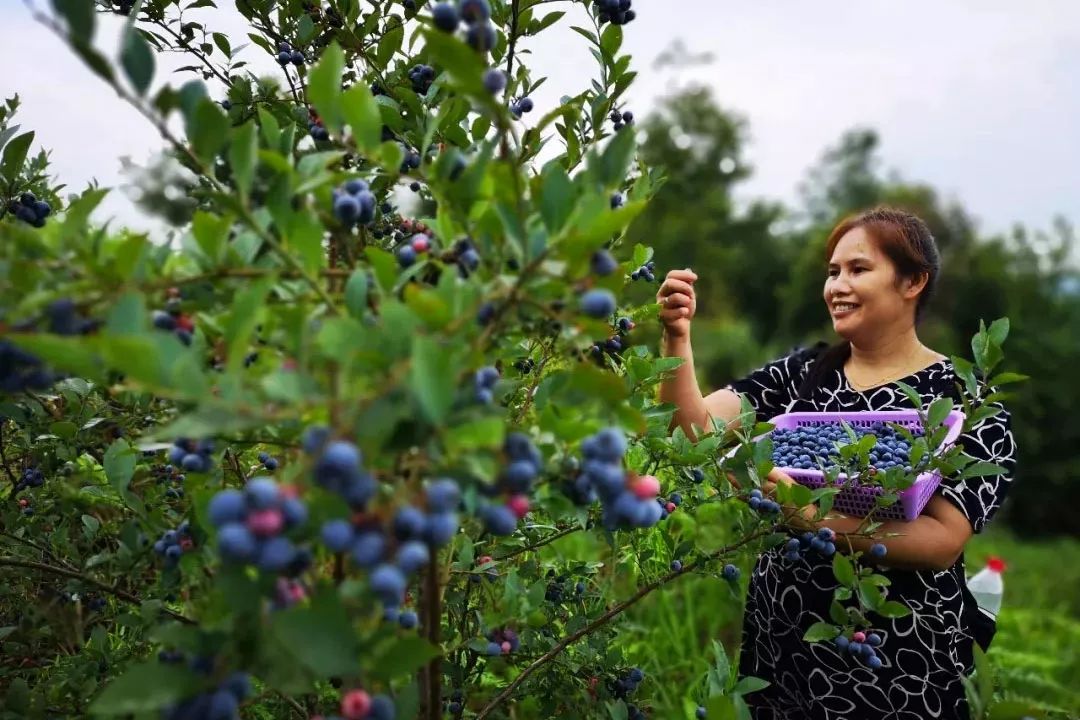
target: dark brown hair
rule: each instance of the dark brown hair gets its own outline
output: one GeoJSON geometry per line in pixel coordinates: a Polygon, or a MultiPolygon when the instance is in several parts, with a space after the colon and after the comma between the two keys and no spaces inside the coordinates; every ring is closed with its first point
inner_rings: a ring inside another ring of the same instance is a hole
{"type": "MultiPolygon", "coordinates": [[[[831,232],[826,244],[825,263],[829,262],[838,243],[847,233],[856,228],[863,228],[894,265],[898,285],[904,279],[918,280],[922,275],[927,275],[927,281],[917,300],[915,315],[916,324],[920,321],[935,290],[940,272],[940,256],[935,239],[926,223],[914,214],[894,208],[880,206],[864,212],[844,218],[831,232]]],[[[807,400],[827,374],[843,366],[851,354],[850,341],[844,340],[837,344],[822,350],[810,369],[799,390],[799,396],[807,400]]]]}

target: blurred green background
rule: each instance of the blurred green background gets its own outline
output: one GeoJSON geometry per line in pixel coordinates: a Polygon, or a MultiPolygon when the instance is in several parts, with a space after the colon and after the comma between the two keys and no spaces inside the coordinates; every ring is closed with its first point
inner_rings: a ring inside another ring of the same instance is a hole
{"type": "MultiPolygon", "coordinates": [[[[1050,231],[1015,226],[1008,236],[980,236],[975,220],[960,205],[943,200],[934,187],[887,172],[879,155],[879,136],[871,129],[855,128],[841,136],[808,171],[798,208],[767,201],[739,201],[739,186],[753,171],[744,161],[748,126],[738,115],[719,107],[707,89],[691,87],[657,105],[664,110],[642,121],[645,161],[665,173],[667,182],[645,214],[631,227],[630,240],[655,247],[659,281],[666,269],[692,267],[698,275],[699,312],[693,327],[694,357],[705,394],[800,345],[836,340],[820,294],[825,274],[824,246],[828,233],[843,216],[882,203],[913,211],[929,224],[940,246],[943,268],[938,293],[919,332],[923,341],[938,351],[970,357],[969,343],[980,321],[1008,315],[1013,329],[1006,343],[1005,369],[1031,375],[1032,381],[1014,387],[1008,405],[1018,446],[1018,469],[1005,506],[984,533],[971,540],[966,551],[968,575],[975,573],[993,553],[1007,560],[1005,601],[989,656],[997,672],[999,697],[1029,700],[1055,717],[1080,716],[1080,540],[1080,424],[1071,417],[1080,400],[1080,280],[1074,229],[1062,220],[1049,219],[1050,231]]],[[[682,696],[706,671],[712,639],[722,640],[732,658],[737,651],[741,608],[719,600],[731,590],[713,578],[690,578],[665,592],[655,594],[632,610],[628,652],[656,681],[658,717],[681,716],[682,696]]],[[[656,285],[635,282],[631,291],[646,297],[655,293],[656,285]]],[[[551,552],[574,552],[569,546],[551,552]]]]}

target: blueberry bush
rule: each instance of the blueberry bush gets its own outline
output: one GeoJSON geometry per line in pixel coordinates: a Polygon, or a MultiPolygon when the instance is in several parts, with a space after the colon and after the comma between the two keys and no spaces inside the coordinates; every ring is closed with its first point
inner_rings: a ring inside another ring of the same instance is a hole
{"type": "MultiPolygon", "coordinates": [[[[832,531],[794,539],[781,530],[785,515],[815,501],[826,514],[837,489],[783,488],[774,502],[760,493],[765,475],[793,451],[745,406],[738,425],[669,431],[674,407],[657,402],[655,388],[681,361],[657,356],[652,250],[624,242],[624,232],[664,179],[637,159],[633,115],[621,101],[636,76],[620,46],[637,13],[629,3],[527,0],[442,2],[242,0],[235,7],[251,26],[247,47],[191,15],[214,0],[58,0],[35,16],[160,132],[167,155],[189,173],[176,246],[89,220],[107,191],[96,187],[65,196],[48,173],[48,153],[29,154],[35,135],[16,126],[17,96],[0,109],[0,458],[6,490],[0,509],[0,668],[6,717],[325,718],[546,718],[555,716],[650,717],[650,680],[618,643],[625,610],[691,572],[728,582],[736,604],[746,562],[766,544],[835,556],[838,615],[809,639],[841,643],[871,669],[883,648],[868,615],[908,612],[886,595],[871,558],[840,552],[832,531]],[[596,59],[596,79],[549,109],[529,97],[544,81],[523,64],[522,43],[560,22],[570,23],[596,59]],[[718,506],[739,532],[733,540],[692,533],[681,519],[718,506]],[[94,30],[101,11],[126,16],[117,60],[100,47],[94,30]],[[590,538],[590,552],[566,563],[543,562],[540,550],[573,534],[590,538]],[[175,82],[155,76],[156,55],[169,51],[192,58],[175,82]],[[247,60],[262,53],[273,72],[260,76],[247,60]]],[[[882,486],[885,505],[924,468],[962,477],[995,470],[941,444],[950,402],[922,408],[923,432],[889,428],[859,438],[847,427],[817,438],[830,473],[882,486]]],[[[959,358],[968,424],[993,411],[1012,375],[993,375],[1009,325],[1003,318],[974,336],[974,363],[959,358]]],[[[764,686],[758,678],[738,678],[719,642],[713,669],[683,693],[686,717],[749,717],[743,696],[764,686]]],[[[176,220],[176,204],[157,211],[176,220]]]]}

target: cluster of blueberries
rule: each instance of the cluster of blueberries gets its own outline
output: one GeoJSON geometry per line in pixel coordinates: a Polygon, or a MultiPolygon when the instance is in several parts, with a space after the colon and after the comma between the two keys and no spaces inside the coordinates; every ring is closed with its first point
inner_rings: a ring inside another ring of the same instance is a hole
{"type": "MultiPolygon", "coordinates": [[[[644,672],[638,668],[631,668],[608,681],[608,688],[613,696],[625,701],[627,697],[636,691],[645,678],[644,672]]],[[[635,705],[627,704],[628,718],[641,718],[645,717],[635,705]]]]}
{"type": "Polygon", "coordinates": [[[625,126],[632,125],[634,120],[633,112],[629,111],[625,111],[621,113],[617,110],[613,109],[608,118],[613,122],[613,126],[616,131],[620,130],[625,126]]]}
{"type": "Polygon", "coordinates": [[[595,288],[582,294],[579,301],[580,310],[586,315],[598,319],[607,318],[615,312],[617,304],[614,294],[609,290],[602,288],[595,288]]]}
{"type": "Polygon", "coordinates": [[[314,117],[309,120],[308,127],[309,133],[315,141],[327,141],[330,139],[329,132],[320,119],[314,117]]]}
{"type": "Polygon", "coordinates": [[[530,357],[526,357],[514,361],[513,366],[520,373],[524,375],[530,374],[535,368],[535,361],[530,357]]]}
{"type": "Polygon", "coordinates": [[[263,451],[258,454],[258,459],[266,470],[272,472],[278,469],[279,465],[279,461],[264,451],[263,451]]]}
{"type": "Polygon", "coordinates": [[[534,108],[534,101],[529,97],[525,96],[517,99],[510,104],[509,109],[511,113],[515,118],[520,119],[523,114],[530,113],[534,108]]]}
{"type": "Polygon", "coordinates": [[[16,483],[13,491],[17,493],[25,488],[38,487],[42,486],[44,482],[44,473],[40,468],[34,467],[29,467],[24,469],[19,479],[16,483]]]}
{"type": "Polygon", "coordinates": [[[331,440],[329,427],[321,426],[312,426],[305,430],[301,440],[303,450],[308,454],[318,456],[314,469],[314,479],[316,484],[329,491],[340,495],[353,510],[363,510],[370,499],[376,494],[377,486],[375,478],[362,468],[362,453],[356,445],[345,440],[331,440]]]}
{"type": "Polygon", "coordinates": [[[243,490],[229,488],[216,493],[208,505],[208,516],[212,525],[218,529],[218,548],[224,561],[239,564],[254,564],[264,572],[281,572],[295,577],[311,563],[310,552],[297,548],[284,533],[301,525],[307,520],[307,508],[291,488],[283,488],[269,477],[256,477],[246,483],[243,490]]]}
{"type": "Polygon", "coordinates": [[[178,288],[171,288],[167,291],[168,297],[165,310],[154,310],[151,316],[153,326],[158,329],[174,333],[179,340],[186,346],[191,346],[195,324],[193,319],[188,315],[181,312],[180,308],[181,300],[179,296],[180,292],[178,288]]]}
{"type": "Polygon", "coordinates": [[[408,75],[413,91],[420,95],[425,95],[428,91],[436,75],[434,68],[432,66],[424,64],[418,64],[409,69],[408,75]]]}
{"type": "Polygon", "coordinates": [[[494,399],[494,389],[500,377],[498,369],[494,366],[486,366],[481,368],[474,373],[474,396],[477,402],[488,405],[492,403],[494,399]]]}
{"type": "Polygon", "coordinates": [[[393,607],[386,607],[384,611],[384,620],[388,622],[395,622],[400,625],[403,629],[409,630],[414,629],[419,625],[419,619],[417,613],[412,610],[399,610],[393,607]]]}
{"type": "Polygon", "coordinates": [[[646,263],[631,273],[631,280],[635,281],[642,280],[648,282],[654,282],[655,280],[654,270],[655,262],[650,260],[646,263]]]}
{"type": "Polygon", "coordinates": [[[781,506],[773,500],[764,497],[761,491],[755,488],[751,490],[748,502],[749,506],[754,510],[766,515],[775,514],[780,512],[781,506]]]}
{"type": "Polygon", "coordinates": [[[156,554],[164,558],[166,568],[172,568],[177,565],[182,554],[194,547],[194,539],[191,532],[190,523],[185,520],[174,530],[167,530],[162,535],[153,545],[153,549],[156,554]]]}
{"type": "Polygon", "coordinates": [[[448,703],[444,703],[444,709],[452,715],[457,716],[461,715],[464,711],[464,697],[462,691],[459,689],[454,689],[451,694],[448,703]]]}
{"type": "MultiPolygon", "coordinates": [[[[10,341],[0,339],[0,392],[16,393],[26,390],[46,390],[55,382],[68,376],[47,370],[41,358],[18,347],[10,341]]],[[[78,317],[76,305],[71,299],[60,299],[50,304],[45,311],[49,332],[61,335],[90,334],[103,324],[101,320],[78,317]]],[[[16,332],[32,332],[38,324],[37,320],[32,319],[11,325],[10,330],[16,332]]]]}
{"type": "MultiPolygon", "coordinates": [[[[833,465],[838,458],[835,447],[837,443],[847,443],[850,439],[840,422],[824,422],[820,424],[802,426],[795,429],[778,428],[771,433],[773,445],[772,461],[779,467],[810,470],[833,465]]],[[[868,427],[851,427],[858,439],[870,434],[877,439],[869,454],[870,466],[877,470],[887,470],[893,467],[902,467],[905,472],[913,472],[909,461],[911,446],[910,442],[896,431],[894,426],[881,422],[875,422],[868,427]]],[[[914,437],[921,437],[925,433],[920,427],[910,431],[914,437]]]]}
{"type": "Polygon", "coordinates": [[[279,43],[278,47],[277,62],[283,67],[291,63],[296,66],[302,66],[305,62],[305,57],[301,51],[293,48],[289,43],[284,41],[279,43]]]}
{"type": "Polygon", "coordinates": [[[169,452],[169,460],[172,464],[181,466],[185,471],[207,473],[212,469],[213,463],[211,456],[215,447],[213,440],[209,439],[204,439],[196,441],[188,438],[180,438],[175,441],[169,452]]]}
{"type": "Polygon", "coordinates": [[[342,697],[340,705],[341,717],[335,716],[330,716],[325,720],[379,720],[394,720],[396,712],[393,700],[387,695],[379,694],[372,696],[362,689],[354,689],[345,693],[342,697]]]}
{"type": "Polygon", "coordinates": [[[583,440],[581,447],[583,461],[581,471],[570,487],[570,498],[581,504],[588,504],[599,498],[602,508],[602,522],[605,528],[612,530],[620,528],[642,528],[654,526],[665,515],[666,505],[657,501],[660,488],[659,480],[652,475],[634,476],[630,483],[622,461],[627,449],[626,438],[620,429],[610,426],[583,440]]]}
{"type": "Polygon", "coordinates": [[[828,528],[820,528],[817,533],[805,532],[798,537],[790,538],[785,547],[784,558],[792,562],[799,560],[806,552],[813,551],[824,557],[830,557],[836,553],[835,540],[835,532],[828,528]]]}
{"type": "MultiPolygon", "coordinates": [[[[161,715],[164,720],[189,720],[193,718],[212,718],[216,720],[239,720],[240,716],[239,705],[252,694],[250,678],[246,673],[237,671],[232,673],[213,689],[196,695],[177,703],[171,704],[164,708],[161,715]]],[[[213,658],[201,657],[193,657],[188,664],[191,669],[202,675],[210,675],[213,670],[213,658]]],[[[166,664],[175,664],[182,663],[186,657],[179,651],[161,650],[158,656],[159,661],[166,664]]]]}
{"type": "Polygon", "coordinates": [[[599,365],[603,366],[605,355],[618,356],[626,346],[625,337],[636,325],[627,317],[620,317],[616,324],[616,334],[603,341],[596,342],[588,348],[591,356],[599,365]]]}
{"type": "MultiPolygon", "coordinates": [[[[439,2],[432,8],[432,18],[435,25],[442,31],[451,33],[456,31],[461,21],[465,22],[467,26],[465,39],[468,44],[477,51],[486,52],[493,48],[497,39],[496,30],[490,22],[491,10],[488,0],[459,0],[457,7],[448,2],[439,2]]],[[[415,4],[410,0],[406,0],[406,8],[411,4],[415,10],[415,4]]]]}
{"type": "Polygon", "coordinates": [[[534,482],[541,473],[543,466],[543,457],[538,449],[527,436],[519,432],[511,432],[504,441],[503,451],[507,461],[496,483],[483,486],[482,492],[489,497],[504,496],[505,503],[483,503],[476,509],[488,532],[500,536],[511,535],[516,528],[518,520],[523,519],[530,509],[529,495],[532,491],[534,482]]]}
{"type": "Polygon", "coordinates": [[[490,630],[485,636],[488,642],[485,654],[493,656],[515,652],[520,648],[520,640],[517,633],[513,630],[509,628],[490,630]]]}
{"type": "Polygon", "coordinates": [[[151,469],[151,474],[159,485],[169,484],[165,492],[165,496],[170,499],[178,499],[184,497],[184,492],[182,484],[186,479],[186,475],[180,472],[176,467],[171,464],[155,464],[151,469]]]}
{"type": "Polygon", "coordinates": [[[8,210],[18,219],[37,228],[44,227],[46,218],[51,214],[52,208],[45,200],[39,200],[32,192],[23,192],[18,201],[13,200],[9,203],[8,210]]]}
{"type": "Polygon", "coordinates": [[[431,248],[431,240],[429,236],[423,233],[417,233],[407,242],[401,244],[396,251],[396,256],[400,267],[404,269],[411,266],[416,262],[418,255],[425,253],[431,248]]]}
{"type": "MultiPolygon", "coordinates": [[[[561,603],[565,600],[567,591],[566,586],[570,579],[568,575],[560,575],[556,577],[556,571],[552,569],[547,572],[547,577],[549,581],[545,591],[545,600],[556,604],[561,603]]],[[[584,594],[586,590],[586,582],[578,580],[573,584],[573,595],[580,596],[584,594]]]]}
{"type": "Polygon", "coordinates": [[[636,16],[636,12],[630,8],[632,4],[631,0],[593,0],[594,4],[598,10],[598,20],[601,24],[609,22],[615,25],[624,25],[634,20],[636,16]]]}
{"type": "Polygon", "coordinates": [[[375,218],[377,202],[375,196],[370,190],[368,183],[360,179],[353,179],[348,181],[340,188],[335,188],[332,192],[333,211],[338,220],[343,224],[348,227],[358,224],[366,225],[371,223],[375,218]]]}
{"type": "Polygon", "coordinates": [[[466,279],[479,268],[481,260],[480,256],[473,243],[472,238],[463,238],[456,241],[451,252],[451,256],[457,265],[460,277],[466,279]]]}
{"type": "Polygon", "coordinates": [[[846,651],[851,656],[861,661],[871,669],[875,670],[882,667],[882,660],[876,653],[875,648],[882,646],[882,637],[874,632],[868,634],[861,631],[854,632],[850,639],[843,635],[838,636],[834,641],[838,649],[842,652],[846,651]]]}

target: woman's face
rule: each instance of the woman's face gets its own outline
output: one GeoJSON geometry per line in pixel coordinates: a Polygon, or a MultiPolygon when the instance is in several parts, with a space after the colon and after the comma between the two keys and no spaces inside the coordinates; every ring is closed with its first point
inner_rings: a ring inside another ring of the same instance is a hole
{"type": "Polygon", "coordinates": [[[877,244],[863,228],[857,227],[847,232],[838,242],[830,259],[824,289],[824,298],[836,332],[847,340],[866,339],[895,331],[898,325],[913,320],[914,305],[922,284],[915,286],[907,279],[897,287],[895,267],[890,259],[878,249],[877,244]]]}

